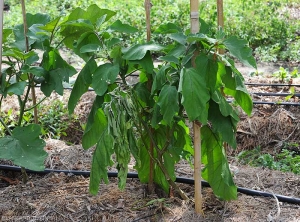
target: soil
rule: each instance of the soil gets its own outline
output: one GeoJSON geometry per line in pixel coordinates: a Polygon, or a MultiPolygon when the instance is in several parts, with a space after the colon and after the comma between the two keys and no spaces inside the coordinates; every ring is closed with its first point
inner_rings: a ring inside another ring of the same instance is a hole
{"type": "MultiPolygon", "coordinates": [[[[176,192],[171,192],[171,196],[166,196],[158,189],[155,195],[147,195],[146,186],[135,179],[128,179],[126,187],[123,191],[118,189],[116,178],[110,178],[110,184],[101,184],[99,193],[95,196],[89,195],[89,177],[77,176],[70,173],[52,173],[45,175],[29,174],[30,179],[27,184],[23,184],[20,172],[0,171],[0,215],[1,221],[152,221],[266,221],[300,221],[300,205],[281,202],[275,197],[252,196],[240,193],[237,200],[227,202],[220,200],[215,196],[210,188],[203,188],[203,215],[196,215],[193,204],[194,189],[193,185],[178,184],[191,200],[187,201],[182,200],[176,192]]],[[[237,186],[296,198],[300,198],[300,175],[241,165],[235,157],[240,151],[252,149],[259,146],[263,152],[274,154],[279,152],[285,144],[292,143],[300,144],[300,117],[299,106],[261,105],[255,105],[250,118],[241,112],[237,135],[238,146],[236,150],[228,149],[228,158],[235,182],[237,186]]],[[[78,126],[69,129],[69,140],[79,145],[67,145],[64,141],[48,139],[45,149],[49,154],[45,164],[46,168],[52,169],[89,171],[93,149],[85,150],[80,146],[80,133],[72,133],[78,126]]],[[[245,77],[246,82],[273,83],[277,81],[270,75],[279,68],[273,65],[259,64],[258,75],[252,76],[253,70],[240,66],[239,69],[245,77]]],[[[93,91],[83,96],[75,111],[80,121],[85,119],[94,97],[93,91]]],[[[181,177],[192,178],[193,172],[189,164],[181,160],[176,166],[177,175],[181,177]]],[[[249,87],[249,92],[288,92],[291,87],[249,87]]],[[[284,101],[284,97],[266,97],[253,95],[253,101],[284,101]]],[[[3,109],[7,109],[16,107],[14,98],[8,98],[3,109]]],[[[66,102],[69,94],[67,91],[64,96],[53,95],[50,101],[56,98],[66,102]]],[[[134,172],[134,161],[132,160],[129,166],[130,171],[134,172]]],[[[295,97],[289,101],[299,103],[299,98],[295,97]]],[[[0,164],[12,164],[8,161],[0,161],[0,164]]],[[[294,83],[300,84],[299,79],[293,79],[294,83]]],[[[300,87],[295,87],[295,92],[300,92],[300,87]]],[[[117,171],[113,166],[109,171],[117,171]]],[[[292,147],[300,150],[300,147],[292,147]]]]}

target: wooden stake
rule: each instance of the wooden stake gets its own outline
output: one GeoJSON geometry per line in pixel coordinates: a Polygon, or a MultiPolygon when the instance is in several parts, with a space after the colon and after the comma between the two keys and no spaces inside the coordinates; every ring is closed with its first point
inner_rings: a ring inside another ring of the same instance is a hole
{"type": "Polygon", "coordinates": [[[151,26],[150,13],[151,7],[152,5],[150,0],[145,0],[144,7],[145,5],[146,17],[146,25],[147,37],[147,41],[150,41],[151,37],[151,26]]]}
{"type": "MultiPolygon", "coordinates": [[[[153,194],[155,189],[154,184],[154,162],[153,158],[154,154],[154,145],[152,140],[150,140],[150,144],[149,151],[150,155],[149,172],[148,188],[148,192],[149,194],[153,194]]],[[[149,42],[151,38],[151,20],[150,16],[151,4],[150,0],[145,0],[144,7],[145,5],[146,19],[146,26],[147,38],[147,42],[149,42]]],[[[150,91],[152,87],[152,83],[150,80],[149,82],[148,87],[150,91]]],[[[153,129],[151,127],[150,132],[151,133],[153,133],[153,129]]]]}
{"type": "Polygon", "coordinates": [[[0,83],[1,81],[2,73],[1,69],[2,71],[2,50],[3,34],[3,13],[4,1],[2,0],[0,0],[0,42],[1,46],[0,51],[0,83]]]}
{"type": "MultiPolygon", "coordinates": [[[[217,0],[217,17],[218,29],[222,28],[223,30],[224,26],[224,22],[223,7],[223,0],[217,0]]],[[[224,54],[224,50],[223,49],[219,49],[219,53],[222,54],[224,54]]]]}
{"type": "MultiPolygon", "coordinates": [[[[201,128],[200,124],[195,121],[193,122],[194,140],[194,170],[195,192],[195,197],[194,195],[195,203],[195,212],[198,214],[203,214],[202,205],[202,191],[201,182],[202,178],[201,173],[202,172],[201,167],[201,128]]],[[[199,18],[199,4],[198,0],[190,0],[190,7],[191,15],[190,13],[191,25],[191,33],[198,33],[200,29],[199,18]]],[[[195,53],[194,58],[197,57],[195,53]]]]}

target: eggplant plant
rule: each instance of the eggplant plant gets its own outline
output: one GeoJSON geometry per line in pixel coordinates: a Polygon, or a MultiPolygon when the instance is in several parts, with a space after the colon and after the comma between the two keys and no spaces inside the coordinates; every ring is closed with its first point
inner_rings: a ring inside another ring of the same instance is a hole
{"type": "Polygon", "coordinates": [[[108,183],[107,168],[116,162],[118,171],[119,185],[121,189],[125,188],[128,166],[132,156],[141,182],[148,183],[150,171],[154,172],[154,182],[161,186],[167,194],[171,186],[184,196],[175,183],[175,164],[182,159],[189,159],[193,154],[193,146],[187,121],[197,121],[201,124],[202,142],[203,151],[202,160],[205,166],[202,172],[203,178],[208,181],[218,197],[226,200],[235,199],[237,195],[237,188],[233,181],[223,145],[226,141],[232,148],[236,147],[235,132],[239,119],[236,107],[240,106],[249,116],[252,110],[252,101],[244,85],[244,80],[241,74],[235,67],[234,58],[246,65],[256,68],[256,63],[246,41],[233,36],[226,37],[222,30],[218,31],[215,38],[209,37],[205,32],[194,34],[187,33],[172,23],[163,24],[154,32],[170,39],[170,45],[160,45],[153,42],[142,43],[124,47],[123,41],[117,36],[129,35],[137,31],[135,28],[118,20],[109,25],[103,25],[113,16],[113,12],[92,5],[86,11],[78,8],[72,12],[62,25],[61,35],[65,36],[66,45],[86,62],[75,83],[68,104],[69,112],[72,113],[81,96],[91,87],[95,90],[96,96],[86,126],[81,145],[86,149],[96,146],[92,161],[90,187],[90,193],[97,194],[101,180],[108,183]],[[161,55],[158,59],[160,63],[156,65],[153,58],[153,53],[161,55]],[[219,49],[226,50],[226,55],[218,54],[219,49]],[[150,170],[150,160],[154,161],[154,169],[150,170]],[[154,152],[149,152],[152,144],[154,152]],[[102,63],[96,62],[101,58],[102,63]]]}
{"type": "MultiPolygon", "coordinates": [[[[238,190],[233,181],[223,145],[226,141],[232,148],[236,147],[235,132],[239,120],[237,106],[239,106],[250,116],[252,109],[252,101],[244,85],[244,79],[235,66],[234,59],[237,59],[244,64],[256,68],[256,63],[246,41],[233,36],[227,37],[221,29],[213,39],[204,31],[193,35],[171,23],[162,25],[154,32],[168,39],[168,45],[160,45],[154,42],[139,43],[129,46],[125,44],[124,38],[128,38],[139,30],[118,20],[108,23],[116,13],[107,9],[102,9],[95,5],[91,5],[85,10],[77,8],[64,18],[57,18],[51,21],[33,19],[28,32],[29,42],[32,49],[44,50],[42,61],[38,67],[34,65],[39,59],[34,51],[29,55],[22,53],[22,49],[24,34],[14,32],[16,39],[13,49],[5,54],[23,62],[19,73],[15,71],[17,79],[12,85],[9,72],[3,72],[1,90],[3,96],[11,92],[9,88],[23,88],[18,92],[21,96],[26,86],[31,84],[22,74],[30,73],[41,82],[40,86],[46,97],[53,91],[63,94],[63,82],[75,73],[74,68],[65,62],[59,53],[58,49],[51,44],[54,34],[59,34],[64,45],[83,59],[85,65],[79,72],[68,102],[69,113],[72,114],[82,95],[93,87],[96,96],[88,117],[82,141],[83,148],[88,149],[95,146],[91,166],[90,193],[97,194],[101,180],[108,184],[107,168],[116,163],[120,188],[125,189],[129,161],[133,158],[141,183],[147,183],[152,172],[154,181],[158,185],[168,194],[170,187],[178,191],[182,198],[187,198],[176,185],[175,164],[182,159],[190,160],[194,154],[188,121],[196,121],[201,124],[203,176],[209,183],[217,196],[225,200],[236,199],[238,190]],[[227,51],[224,55],[218,53],[220,49],[227,51]],[[153,55],[160,55],[157,63],[153,55]]],[[[0,158],[13,159],[19,154],[16,150],[10,150],[10,157],[6,156],[9,148],[14,144],[20,144],[18,138],[13,130],[12,136],[0,138],[0,158]]],[[[28,128],[16,128],[18,136],[22,129],[22,136],[28,138],[36,138],[38,134],[28,128]]],[[[39,160],[42,155],[37,152],[30,159],[39,160]]],[[[21,161],[15,163],[30,168],[21,161]]],[[[15,145],[16,149],[23,150],[23,146],[15,145]]]]}

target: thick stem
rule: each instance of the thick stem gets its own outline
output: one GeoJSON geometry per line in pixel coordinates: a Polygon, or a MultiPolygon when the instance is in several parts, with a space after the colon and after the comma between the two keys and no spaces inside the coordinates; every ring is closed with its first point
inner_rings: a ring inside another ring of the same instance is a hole
{"type": "MultiPolygon", "coordinates": [[[[0,43],[2,47],[3,37],[3,13],[4,1],[2,0],[0,0],[0,33],[1,31],[0,36],[0,43]]],[[[1,72],[2,68],[2,48],[1,46],[0,53],[0,82],[1,84],[2,70],[1,72]]]]}
{"type": "Polygon", "coordinates": [[[151,5],[151,1],[149,0],[145,0],[145,1],[144,5],[145,3],[146,19],[146,25],[147,37],[147,41],[150,41],[151,37],[151,24],[150,15],[151,5]]]}
{"type": "Polygon", "coordinates": [[[0,121],[1,123],[10,135],[12,135],[12,133],[10,129],[7,125],[0,116],[0,121]]]}

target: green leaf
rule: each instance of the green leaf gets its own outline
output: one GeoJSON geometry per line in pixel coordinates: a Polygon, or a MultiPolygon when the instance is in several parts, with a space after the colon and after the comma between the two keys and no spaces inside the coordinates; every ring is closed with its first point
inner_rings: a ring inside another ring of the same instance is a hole
{"type": "Polygon", "coordinates": [[[91,32],[86,32],[81,35],[78,39],[76,43],[75,45],[74,43],[74,52],[79,56],[86,61],[88,61],[92,55],[93,56],[95,53],[95,52],[99,51],[102,45],[97,34],[93,31],[89,31],[91,32]]]}
{"type": "Polygon", "coordinates": [[[126,33],[134,33],[138,31],[139,30],[134,27],[127,24],[123,24],[120,20],[116,20],[118,21],[115,21],[112,25],[108,27],[108,32],[113,32],[113,31],[117,32],[126,33]]]}
{"type": "Polygon", "coordinates": [[[41,29],[47,31],[51,33],[53,33],[53,32],[58,25],[59,22],[61,18],[61,16],[58,17],[51,21],[46,24],[46,25],[38,27],[41,29]]]}
{"type": "Polygon", "coordinates": [[[150,93],[147,87],[147,83],[138,83],[134,86],[134,90],[138,97],[139,101],[143,107],[147,105],[149,106],[150,104],[150,93]]]}
{"type": "Polygon", "coordinates": [[[78,76],[73,87],[68,103],[68,106],[69,114],[72,114],[74,111],[76,105],[82,95],[87,91],[89,87],[92,83],[92,75],[96,69],[97,67],[97,65],[94,59],[90,59],[85,65],[78,75],[78,76]]]}
{"type": "Polygon", "coordinates": [[[170,67],[167,65],[160,67],[158,71],[155,74],[152,86],[151,93],[153,96],[159,89],[160,91],[163,86],[167,81],[166,74],[166,70],[170,67]]]}
{"type": "Polygon", "coordinates": [[[154,31],[154,34],[164,34],[177,33],[182,32],[181,28],[180,28],[173,23],[169,23],[161,25],[154,31]]]}
{"type": "Polygon", "coordinates": [[[200,71],[193,68],[185,69],[184,67],[180,75],[180,81],[179,90],[182,94],[182,103],[186,111],[190,121],[193,121],[197,119],[204,125],[207,121],[207,114],[208,116],[207,103],[210,98],[210,96],[205,84],[205,76],[198,72],[200,71]]]}
{"type": "Polygon", "coordinates": [[[35,124],[31,124],[24,127],[16,127],[13,131],[11,136],[6,136],[0,139],[0,158],[10,160],[14,162],[14,164],[36,171],[40,171],[44,170],[44,162],[48,154],[44,150],[45,142],[41,139],[39,137],[41,130],[40,126],[35,124]]]}
{"type": "Polygon", "coordinates": [[[182,33],[173,33],[167,36],[169,37],[169,38],[177,42],[182,45],[185,45],[186,43],[186,41],[187,37],[182,33]]]}
{"type": "Polygon", "coordinates": [[[202,163],[206,165],[202,173],[202,177],[209,183],[212,188],[215,195],[220,198],[224,200],[230,200],[237,199],[237,188],[234,183],[231,174],[225,152],[224,148],[222,146],[223,142],[219,139],[218,135],[212,132],[208,126],[204,126],[201,128],[202,146],[202,163]]]}
{"type": "Polygon", "coordinates": [[[113,137],[109,134],[107,130],[104,130],[100,136],[100,139],[97,145],[93,155],[91,170],[90,181],[89,189],[91,194],[96,195],[98,192],[101,179],[103,179],[106,184],[108,184],[108,180],[107,169],[108,166],[112,166],[113,164],[111,157],[114,152],[113,145],[114,147],[114,141],[113,137]]]}
{"type": "Polygon", "coordinates": [[[166,56],[161,56],[157,59],[164,61],[177,64],[178,66],[179,64],[179,59],[177,57],[168,55],[166,56]]]}
{"type": "Polygon", "coordinates": [[[163,115],[163,119],[165,120],[168,125],[170,125],[175,115],[179,110],[178,97],[178,93],[176,87],[174,86],[169,85],[165,85],[162,89],[159,95],[157,104],[161,107],[161,114],[163,115]]]}
{"type": "Polygon", "coordinates": [[[160,45],[151,42],[149,43],[141,44],[137,44],[128,49],[126,52],[124,52],[123,58],[127,60],[139,60],[143,58],[146,55],[147,51],[160,51],[165,48],[164,47],[160,45]]]}
{"type": "Polygon", "coordinates": [[[3,56],[9,56],[14,58],[18,60],[25,60],[36,55],[36,53],[34,51],[26,52],[21,51],[17,49],[11,49],[7,51],[5,51],[3,52],[3,56]]]}
{"type": "Polygon", "coordinates": [[[113,84],[116,80],[117,77],[119,73],[119,66],[108,63],[101,65],[96,69],[94,73],[92,82],[92,86],[97,94],[98,95],[100,96],[104,94],[107,90],[109,85],[113,84]]]}
{"type": "Polygon", "coordinates": [[[43,59],[41,65],[47,72],[45,72],[45,80],[41,85],[41,89],[46,96],[50,96],[50,95],[53,90],[57,92],[58,94],[62,95],[63,93],[63,86],[62,81],[68,82],[69,81],[69,77],[73,75],[77,72],[75,68],[70,65],[60,56],[59,52],[55,49],[54,50],[46,51],[43,56],[43,59]]]}
{"type": "Polygon", "coordinates": [[[220,111],[221,105],[218,106],[218,104],[211,100],[210,102],[209,109],[208,114],[209,112],[208,118],[210,122],[211,122],[215,133],[219,133],[221,134],[224,141],[228,143],[231,147],[236,148],[236,146],[237,146],[235,137],[236,127],[233,123],[231,119],[231,116],[223,116],[221,112],[220,111]]]}
{"type": "Polygon", "coordinates": [[[249,43],[245,40],[239,39],[235,36],[231,36],[223,42],[223,43],[232,55],[239,59],[240,61],[241,62],[246,65],[254,68],[257,69],[256,61],[255,60],[252,54],[252,49],[247,46],[248,44],[249,43]]]}
{"type": "Polygon", "coordinates": [[[27,84],[24,80],[23,82],[19,82],[12,84],[8,87],[6,89],[7,94],[23,95],[25,87],[26,87],[27,84]]]}
{"type": "Polygon", "coordinates": [[[82,145],[84,149],[87,149],[94,145],[99,141],[102,134],[107,128],[107,120],[105,115],[102,109],[100,107],[96,112],[93,118],[93,122],[89,128],[87,127],[84,133],[82,141],[82,145]]]}

